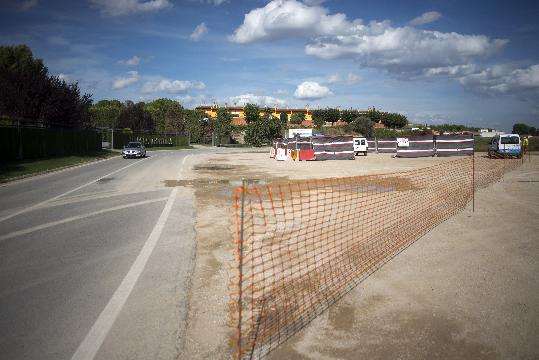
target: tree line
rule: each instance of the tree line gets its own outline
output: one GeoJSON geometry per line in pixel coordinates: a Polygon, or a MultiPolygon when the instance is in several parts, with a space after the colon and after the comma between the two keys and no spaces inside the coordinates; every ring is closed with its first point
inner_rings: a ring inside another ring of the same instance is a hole
{"type": "Polygon", "coordinates": [[[341,110],[334,108],[327,108],[325,109],[318,109],[311,112],[314,125],[320,128],[326,123],[332,123],[332,125],[339,121],[351,124],[359,118],[365,118],[374,123],[382,123],[385,127],[393,129],[400,129],[408,124],[408,120],[406,116],[402,114],[385,112],[379,111],[374,108],[370,109],[367,113],[351,109],[341,110]]]}
{"type": "Polygon", "coordinates": [[[539,130],[536,128],[523,123],[514,123],[512,132],[520,135],[535,136],[539,136],[539,130]]]}
{"type": "Polygon", "coordinates": [[[88,110],[92,103],[91,94],[82,94],[77,83],[69,83],[57,76],[51,75],[41,59],[35,59],[30,48],[24,44],[17,46],[0,46],[0,117],[18,120],[30,120],[39,126],[48,127],[86,128],[91,126],[88,110]]]}
{"type": "Polygon", "coordinates": [[[215,125],[215,119],[206,119],[206,115],[201,111],[186,109],[177,101],[165,98],[161,98],[150,102],[134,102],[129,100],[124,102],[117,100],[101,100],[89,107],[90,118],[92,125],[98,128],[113,128],[128,129],[135,132],[170,133],[185,134],[189,133],[193,142],[201,141],[205,138],[210,137],[215,125]]]}

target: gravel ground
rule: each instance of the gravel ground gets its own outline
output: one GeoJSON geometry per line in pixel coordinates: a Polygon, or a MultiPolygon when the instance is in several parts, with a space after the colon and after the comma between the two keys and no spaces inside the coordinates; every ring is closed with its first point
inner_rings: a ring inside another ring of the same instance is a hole
{"type": "MultiPolygon", "coordinates": [[[[477,192],[474,213],[471,206],[434,229],[372,275],[270,355],[270,359],[384,359],[388,358],[411,359],[425,358],[456,359],[539,358],[539,351],[535,345],[535,337],[539,330],[539,296],[536,290],[539,284],[539,245],[534,234],[539,230],[537,219],[539,215],[539,161],[532,157],[532,161],[506,176],[503,180],[477,192]]],[[[301,162],[278,162],[268,158],[267,153],[230,152],[194,157],[186,176],[190,179],[178,185],[193,187],[196,192],[197,257],[190,298],[187,336],[181,358],[198,359],[231,359],[230,340],[233,333],[228,327],[228,298],[226,265],[231,253],[228,230],[231,202],[231,183],[236,184],[241,178],[272,182],[285,180],[348,176],[399,171],[430,166],[451,158],[396,159],[388,155],[371,155],[351,161],[301,162]]]]}

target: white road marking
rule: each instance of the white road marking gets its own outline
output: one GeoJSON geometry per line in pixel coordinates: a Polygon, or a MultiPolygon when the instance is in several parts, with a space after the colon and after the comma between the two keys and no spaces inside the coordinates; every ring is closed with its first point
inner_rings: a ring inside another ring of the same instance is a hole
{"type": "Polygon", "coordinates": [[[0,242],[11,238],[27,234],[55,226],[82,219],[102,214],[109,212],[128,208],[157,202],[164,201],[168,199],[167,197],[161,197],[161,198],[142,201],[137,202],[114,207],[93,212],[82,215],[75,216],[56,221],[43,224],[29,228],[17,231],[0,236],[0,242]]]}
{"type": "MultiPolygon", "coordinates": [[[[109,301],[88,333],[73,355],[71,360],[93,360],[117,318],[133,289],[157,243],[163,230],[176,198],[178,188],[174,188],[170,194],[163,210],[158,220],[146,242],[120,285],[116,290],[109,301]]],[[[185,161],[189,155],[183,158],[179,173],[181,175],[185,161]]]]}
{"type": "Polygon", "coordinates": [[[21,214],[28,212],[57,199],[74,192],[84,188],[104,178],[108,177],[117,173],[132,166],[139,164],[146,159],[142,159],[142,160],[135,162],[114,171],[97,179],[91,181],[87,183],[68,191],[54,197],[46,200],[39,203],[12,213],[2,218],[0,218],[0,222],[7,220],[21,214]]]}

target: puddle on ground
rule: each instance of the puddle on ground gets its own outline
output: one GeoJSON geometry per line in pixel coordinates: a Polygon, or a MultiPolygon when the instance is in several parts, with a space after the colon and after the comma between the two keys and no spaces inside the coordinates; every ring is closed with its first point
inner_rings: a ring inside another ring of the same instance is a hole
{"type": "MultiPolygon", "coordinates": [[[[242,180],[215,179],[192,179],[190,180],[164,180],[163,182],[166,187],[189,186],[199,186],[216,185],[221,184],[230,185],[234,187],[242,185],[242,180]]],[[[246,184],[266,185],[268,182],[258,179],[245,179],[246,184]]]]}

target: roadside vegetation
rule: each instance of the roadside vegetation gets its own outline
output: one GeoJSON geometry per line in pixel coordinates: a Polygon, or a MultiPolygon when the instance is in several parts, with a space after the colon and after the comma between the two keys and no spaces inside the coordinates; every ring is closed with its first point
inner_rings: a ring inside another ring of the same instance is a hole
{"type": "Polygon", "coordinates": [[[119,155],[119,153],[105,150],[93,154],[58,157],[52,157],[44,159],[36,159],[4,162],[0,163],[0,184],[11,180],[23,177],[40,174],[80,165],[98,160],[102,160],[119,155]]]}

